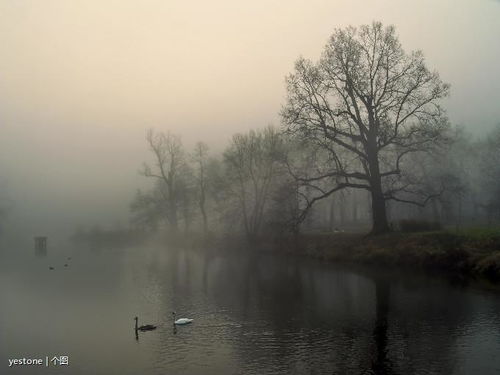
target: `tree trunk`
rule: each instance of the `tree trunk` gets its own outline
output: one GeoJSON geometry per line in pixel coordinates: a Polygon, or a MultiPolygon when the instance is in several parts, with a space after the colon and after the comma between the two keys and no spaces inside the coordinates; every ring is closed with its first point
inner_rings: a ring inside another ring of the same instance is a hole
{"type": "Polygon", "coordinates": [[[339,195],[339,219],[340,229],[341,229],[345,226],[346,218],[346,206],[345,208],[346,195],[342,190],[339,195]]]}
{"type": "Polygon", "coordinates": [[[200,210],[202,215],[203,222],[203,226],[204,234],[206,235],[208,232],[207,216],[205,208],[205,192],[203,186],[201,188],[201,195],[199,203],[200,210]]]}
{"type": "Polygon", "coordinates": [[[358,195],[356,191],[354,190],[353,189],[352,196],[352,221],[354,225],[357,225],[358,221],[358,195]]]}
{"type": "Polygon", "coordinates": [[[332,231],[334,230],[336,226],[335,213],[335,195],[332,195],[332,196],[329,207],[329,230],[332,231]]]}
{"type": "Polygon", "coordinates": [[[207,215],[205,207],[206,198],[205,187],[205,173],[203,161],[201,151],[200,153],[200,162],[199,160],[200,174],[199,180],[200,194],[199,205],[202,216],[203,222],[203,229],[205,236],[208,232],[208,226],[207,215]]]}
{"type": "Polygon", "coordinates": [[[380,185],[379,187],[372,187],[371,195],[372,201],[372,216],[373,224],[371,234],[379,234],[389,232],[390,229],[388,223],[386,211],[385,200],[382,193],[380,185]]]}
{"type": "Polygon", "coordinates": [[[371,143],[367,148],[367,153],[369,157],[368,164],[369,162],[370,177],[372,217],[373,224],[371,234],[378,234],[385,233],[390,231],[387,218],[387,214],[384,195],[382,189],[382,179],[380,173],[379,163],[376,145],[376,140],[372,138],[371,143]]]}
{"type": "Polygon", "coordinates": [[[168,216],[169,218],[169,222],[171,231],[175,233],[178,231],[178,224],[176,198],[175,193],[173,190],[173,184],[169,182],[168,186],[169,210],[170,211],[168,216]]]}
{"type": "Polygon", "coordinates": [[[208,233],[208,229],[207,216],[205,209],[204,204],[200,204],[200,208],[202,215],[203,222],[203,226],[204,234],[206,234],[208,233]]]}

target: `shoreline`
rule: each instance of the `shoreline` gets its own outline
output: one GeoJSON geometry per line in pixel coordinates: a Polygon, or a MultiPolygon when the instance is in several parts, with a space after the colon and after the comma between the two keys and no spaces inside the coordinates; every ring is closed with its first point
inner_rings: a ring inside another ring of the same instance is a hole
{"type": "Polygon", "coordinates": [[[307,233],[286,237],[264,237],[242,247],[242,237],[222,237],[199,241],[195,239],[194,247],[208,247],[218,251],[250,251],[303,256],[331,263],[344,263],[354,265],[369,265],[401,270],[406,269],[422,271],[462,279],[483,279],[495,284],[500,284],[500,235],[473,236],[445,231],[433,232],[405,233],[396,232],[375,236],[368,236],[352,233],[318,234],[307,233]]]}
{"type": "Polygon", "coordinates": [[[227,253],[249,252],[254,253],[270,253],[308,257],[331,263],[344,263],[354,265],[370,265],[399,270],[417,270],[460,279],[476,279],[481,278],[500,285],[500,228],[478,228],[454,232],[444,230],[431,232],[393,232],[381,235],[371,236],[360,233],[304,233],[296,235],[261,236],[250,243],[244,235],[229,235],[192,233],[181,235],[171,236],[164,232],[152,236],[145,233],[126,235],[122,233],[104,233],[97,237],[90,236],[81,238],[75,242],[85,243],[91,247],[106,248],[135,246],[141,243],[154,241],[182,248],[187,247],[208,252],[227,253]]]}

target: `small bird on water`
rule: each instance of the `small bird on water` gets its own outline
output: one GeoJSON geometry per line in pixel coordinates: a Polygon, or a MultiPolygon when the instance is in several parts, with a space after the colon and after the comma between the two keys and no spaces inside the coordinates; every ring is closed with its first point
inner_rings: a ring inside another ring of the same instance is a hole
{"type": "Polygon", "coordinates": [[[148,331],[155,330],[157,327],[154,325],[149,324],[145,325],[138,326],[138,317],[136,317],[134,318],[135,322],[135,331],[148,331]]]}

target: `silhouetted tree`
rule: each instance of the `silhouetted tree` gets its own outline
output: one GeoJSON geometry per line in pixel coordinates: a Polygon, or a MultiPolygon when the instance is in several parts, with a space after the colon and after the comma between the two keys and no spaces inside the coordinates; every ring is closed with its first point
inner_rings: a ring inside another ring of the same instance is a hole
{"type": "Polygon", "coordinates": [[[500,220],[500,123],[491,133],[483,143],[483,146],[481,150],[480,163],[481,178],[483,185],[484,196],[482,205],[487,213],[489,222],[491,223],[492,219],[500,220]]]}
{"type": "Polygon", "coordinates": [[[195,166],[196,172],[197,198],[199,207],[203,222],[203,228],[205,235],[208,231],[208,223],[206,206],[207,186],[208,181],[207,177],[207,173],[208,153],[209,149],[207,145],[202,142],[198,142],[195,146],[192,156],[195,166]]]}
{"type": "Polygon", "coordinates": [[[135,227],[142,229],[157,230],[160,222],[167,217],[165,215],[166,212],[165,203],[162,195],[159,190],[161,185],[159,180],[155,187],[149,192],[145,192],[138,190],[131,203],[129,208],[132,215],[131,220],[131,224],[135,227]]]}
{"type": "Polygon", "coordinates": [[[186,187],[181,182],[181,175],[186,171],[186,164],[184,152],[181,141],[179,137],[170,133],[155,132],[151,129],[147,131],[146,139],[154,158],[153,168],[145,162],[141,172],[144,176],[154,178],[160,180],[161,184],[159,190],[165,202],[166,216],[171,230],[175,232],[178,230],[178,208],[180,201],[184,198],[184,194],[180,194],[180,190],[186,187]]]}
{"type": "Polygon", "coordinates": [[[251,131],[246,134],[237,134],[233,136],[231,143],[224,153],[224,160],[226,167],[226,173],[227,189],[236,200],[243,222],[244,229],[249,240],[253,240],[259,234],[264,218],[265,211],[267,207],[273,186],[273,183],[279,174],[280,165],[279,161],[283,159],[282,140],[278,131],[270,126],[263,130],[251,131]]]}
{"type": "Polygon", "coordinates": [[[380,22],[358,28],[351,27],[336,30],[329,40],[321,58],[316,64],[301,57],[295,64],[295,72],[287,77],[287,101],[282,114],[285,129],[289,134],[317,145],[329,154],[329,168],[314,176],[299,179],[306,186],[317,186],[319,181],[328,181],[329,187],[308,201],[308,206],[343,188],[367,189],[371,194],[372,216],[373,222],[372,233],[381,233],[389,230],[386,209],[386,200],[393,200],[424,205],[429,198],[413,194],[413,185],[402,172],[405,165],[405,157],[412,153],[428,151],[442,142],[448,123],[438,101],[448,94],[449,86],[440,80],[438,73],[429,71],[420,52],[405,53],[392,26],[384,28],[380,22]]]}

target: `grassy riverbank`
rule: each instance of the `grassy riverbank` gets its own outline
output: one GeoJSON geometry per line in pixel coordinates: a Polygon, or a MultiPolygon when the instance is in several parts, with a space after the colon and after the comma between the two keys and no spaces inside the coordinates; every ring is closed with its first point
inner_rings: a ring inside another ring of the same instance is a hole
{"type": "Polygon", "coordinates": [[[248,245],[245,239],[240,236],[217,236],[205,237],[191,236],[188,245],[206,251],[210,249],[227,252],[244,251],[258,251],[300,255],[332,262],[382,266],[388,269],[407,269],[436,272],[456,276],[460,278],[485,278],[496,283],[500,281],[500,227],[498,228],[474,228],[458,231],[447,230],[408,233],[396,232],[375,236],[368,236],[358,233],[304,233],[296,236],[282,237],[266,237],[258,239],[252,245],[248,245]]]}
{"type": "Polygon", "coordinates": [[[500,281],[500,229],[471,229],[458,232],[441,231],[416,233],[393,233],[377,236],[364,236],[357,234],[340,233],[334,234],[304,234],[295,238],[276,240],[264,246],[266,250],[276,250],[301,254],[329,261],[370,264],[454,273],[464,277],[485,277],[491,280],[500,281]]]}
{"type": "MultiPolygon", "coordinates": [[[[326,261],[359,264],[372,264],[392,268],[444,272],[463,277],[483,277],[496,282],[500,282],[500,228],[476,228],[459,231],[442,231],[407,233],[395,232],[377,236],[368,236],[357,233],[305,233],[297,236],[281,237],[268,236],[257,240],[250,247],[245,237],[240,235],[228,236],[211,235],[207,236],[199,234],[171,236],[165,233],[155,236],[155,240],[176,247],[189,247],[207,251],[213,250],[218,252],[255,251],[277,252],[304,256],[321,259],[326,261]]],[[[86,244],[92,248],[111,248],[130,247],[151,239],[146,233],[138,232],[125,233],[110,231],[93,231],[73,236],[75,242],[86,244]]]]}

